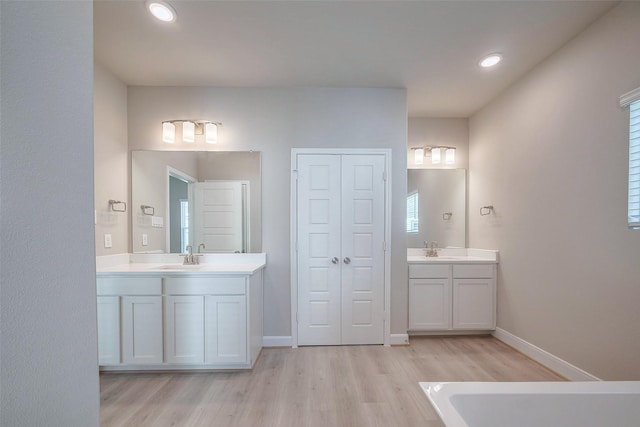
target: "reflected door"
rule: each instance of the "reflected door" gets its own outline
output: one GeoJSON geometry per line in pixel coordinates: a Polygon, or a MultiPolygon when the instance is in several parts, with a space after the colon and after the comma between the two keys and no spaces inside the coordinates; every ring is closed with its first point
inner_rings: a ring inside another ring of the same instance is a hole
{"type": "Polygon", "coordinates": [[[297,169],[298,301],[298,345],[382,344],[384,327],[384,155],[299,155],[297,169]]]}
{"type": "Polygon", "coordinates": [[[204,252],[243,252],[243,206],[242,183],[238,181],[195,182],[194,199],[194,208],[195,226],[193,243],[195,251],[200,244],[204,244],[204,252]]]}

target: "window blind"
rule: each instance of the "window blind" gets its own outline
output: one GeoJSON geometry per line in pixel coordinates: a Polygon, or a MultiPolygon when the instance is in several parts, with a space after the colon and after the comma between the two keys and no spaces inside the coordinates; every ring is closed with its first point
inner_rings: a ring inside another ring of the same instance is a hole
{"type": "Polygon", "coordinates": [[[419,231],[418,210],[418,192],[411,194],[407,196],[407,227],[406,229],[407,233],[416,233],[419,231]]]}
{"type": "Polygon", "coordinates": [[[628,226],[632,228],[640,228],[640,100],[630,103],[630,123],[629,146],[629,174],[628,197],[628,226]]]}

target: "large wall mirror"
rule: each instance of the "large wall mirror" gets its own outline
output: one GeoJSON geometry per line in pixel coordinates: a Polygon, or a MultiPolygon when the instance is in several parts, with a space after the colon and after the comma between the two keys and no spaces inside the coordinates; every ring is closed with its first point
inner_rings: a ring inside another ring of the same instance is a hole
{"type": "Polygon", "coordinates": [[[261,158],[259,152],[134,151],[131,155],[131,184],[132,188],[131,227],[132,249],[134,253],[184,253],[188,245],[192,246],[194,252],[208,253],[235,252],[261,252],[261,158]]]}
{"type": "Polygon", "coordinates": [[[439,247],[465,247],[466,243],[466,171],[462,169],[408,169],[407,200],[407,244],[409,248],[424,247],[424,241],[437,241],[439,247]]]}

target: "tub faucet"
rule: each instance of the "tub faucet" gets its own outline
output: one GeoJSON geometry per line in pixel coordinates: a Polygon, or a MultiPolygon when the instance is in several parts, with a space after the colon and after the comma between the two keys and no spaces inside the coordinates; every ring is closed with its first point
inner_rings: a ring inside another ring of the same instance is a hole
{"type": "Polygon", "coordinates": [[[426,257],[437,257],[438,255],[437,246],[437,242],[435,241],[429,242],[425,241],[424,244],[425,244],[426,252],[426,257]]]}

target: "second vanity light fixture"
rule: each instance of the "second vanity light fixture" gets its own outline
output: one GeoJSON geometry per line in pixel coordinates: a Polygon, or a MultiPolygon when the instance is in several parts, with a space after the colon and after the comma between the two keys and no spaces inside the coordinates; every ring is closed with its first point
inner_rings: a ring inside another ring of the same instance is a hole
{"type": "Polygon", "coordinates": [[[411,148],[414,152],[414,163],[417,165],[422,165],[424,162],[424,157],[431,155],[431,164],[438,164],[442,163],[443,152],[444,154],[444,160],[445,164],[455,164],[455,154],[456,150],[455,147],[439,146],[435,147],[415,147],[411,148]]]}
{"type": "Polygon", "coordinates": [[[195,142],[195,136],[204,134],[205,142],[211,144],[216,144],[217,140],[218,126],[222,124],[209,121],[195,120],[172,120],[170,121],[164,121],[162,131],[162,140],[166,143],[174,143],[176,139],[176,123],[181,123],[182,127],[182,141],[186,143],[191,143],[195,142]]]}

